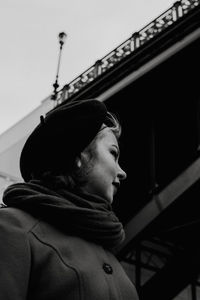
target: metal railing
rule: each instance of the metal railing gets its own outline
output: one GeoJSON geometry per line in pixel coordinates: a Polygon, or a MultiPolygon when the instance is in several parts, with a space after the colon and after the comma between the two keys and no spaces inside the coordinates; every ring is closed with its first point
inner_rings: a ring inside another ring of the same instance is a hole
{"type": "Polygon", "coordinates": [[[125,58],[133,53],[137,49],[159,34],[161,32],[168,28],[178,20],[184,16],[189,12],[195,8],[200,5],[200,0],[182,0],[180,1],[176,1],[172,7],[163,13],[158,17],[138,32],[136,32],[129,38],[124,42],[100,60],[98,60],[95,64],[80,75],[68,84],[67,84],[58,92],[57,99],[57,105],[68,99],[90,83],[96,79],[101,75],[115,66],[125,58]]]}

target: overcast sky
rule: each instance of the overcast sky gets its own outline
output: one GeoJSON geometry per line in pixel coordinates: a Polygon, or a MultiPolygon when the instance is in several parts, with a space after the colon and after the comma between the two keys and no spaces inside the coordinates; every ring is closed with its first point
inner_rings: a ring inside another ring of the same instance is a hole
{"type": "Polygon", "coordinates": [[[58,36],[59,32],[65,32],[68,36],[62,52],[62,56],[59,77],[59,81],[60,87],[74,79],[88,68],[94,64],[96,60],[100,59],[132,35],[132,33],[141,29],[158,16],[173,5],[174,1],[168,0],[0,0],[0,35],[1,39],[0,58],[0,134],[12,126],[35,108],[40,105],[41,101],[52,93],[55,79],[59,51],[58,36]]]}

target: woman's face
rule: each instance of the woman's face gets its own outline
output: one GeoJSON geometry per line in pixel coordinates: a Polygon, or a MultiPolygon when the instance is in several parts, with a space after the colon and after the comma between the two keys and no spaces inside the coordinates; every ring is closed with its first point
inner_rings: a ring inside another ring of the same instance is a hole
{"type": "Polygon", "coordinates": [[[113,197],[116,193],[120,185],[120,181],[126,178],[126,174],[120,167],[118,162],[119,156],[119,148],[117,139],[109,127],[105,127],[97,136],[93,142],[88,147],[85,151],[82,152],[82,157],[87,161],[89,165],[84,173],[85,173],[86,179],[83,188],[84,192],[92,193],[102,197],[106,199],[112,204],[113,197]],[[93,153],[92,158],[89,158],[91,155],[89,148],[94,146],[92,153],[93,153]]]}

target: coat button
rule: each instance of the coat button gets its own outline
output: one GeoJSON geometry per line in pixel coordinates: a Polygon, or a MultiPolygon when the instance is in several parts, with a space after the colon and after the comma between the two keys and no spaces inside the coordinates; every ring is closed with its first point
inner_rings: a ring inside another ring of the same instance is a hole
{"type": "Polygon", "coordinates": [[[103,264],[103,268],[105,272],[105,273],[110,274],[114,273],[113,272],[113,269],[112,268],[109,264],[105,263],[103,264]]]}

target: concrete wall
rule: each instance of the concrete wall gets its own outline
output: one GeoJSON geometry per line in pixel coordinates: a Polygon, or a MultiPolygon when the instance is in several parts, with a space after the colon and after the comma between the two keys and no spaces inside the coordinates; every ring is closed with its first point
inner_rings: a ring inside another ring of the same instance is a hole
{"type": "Polygon", "coordinates": [[[6,187],[10,184],[15,182],[22,181],[19,168],[19,159],[22,148],[28,136],[40,121],[40,116],[44,115],[54,107],[54,102],[48,97],[35,109],[25,117],[17,123],[2,134],[0,136],[0,203],[1,201],[3,192],[6,187]]]}

